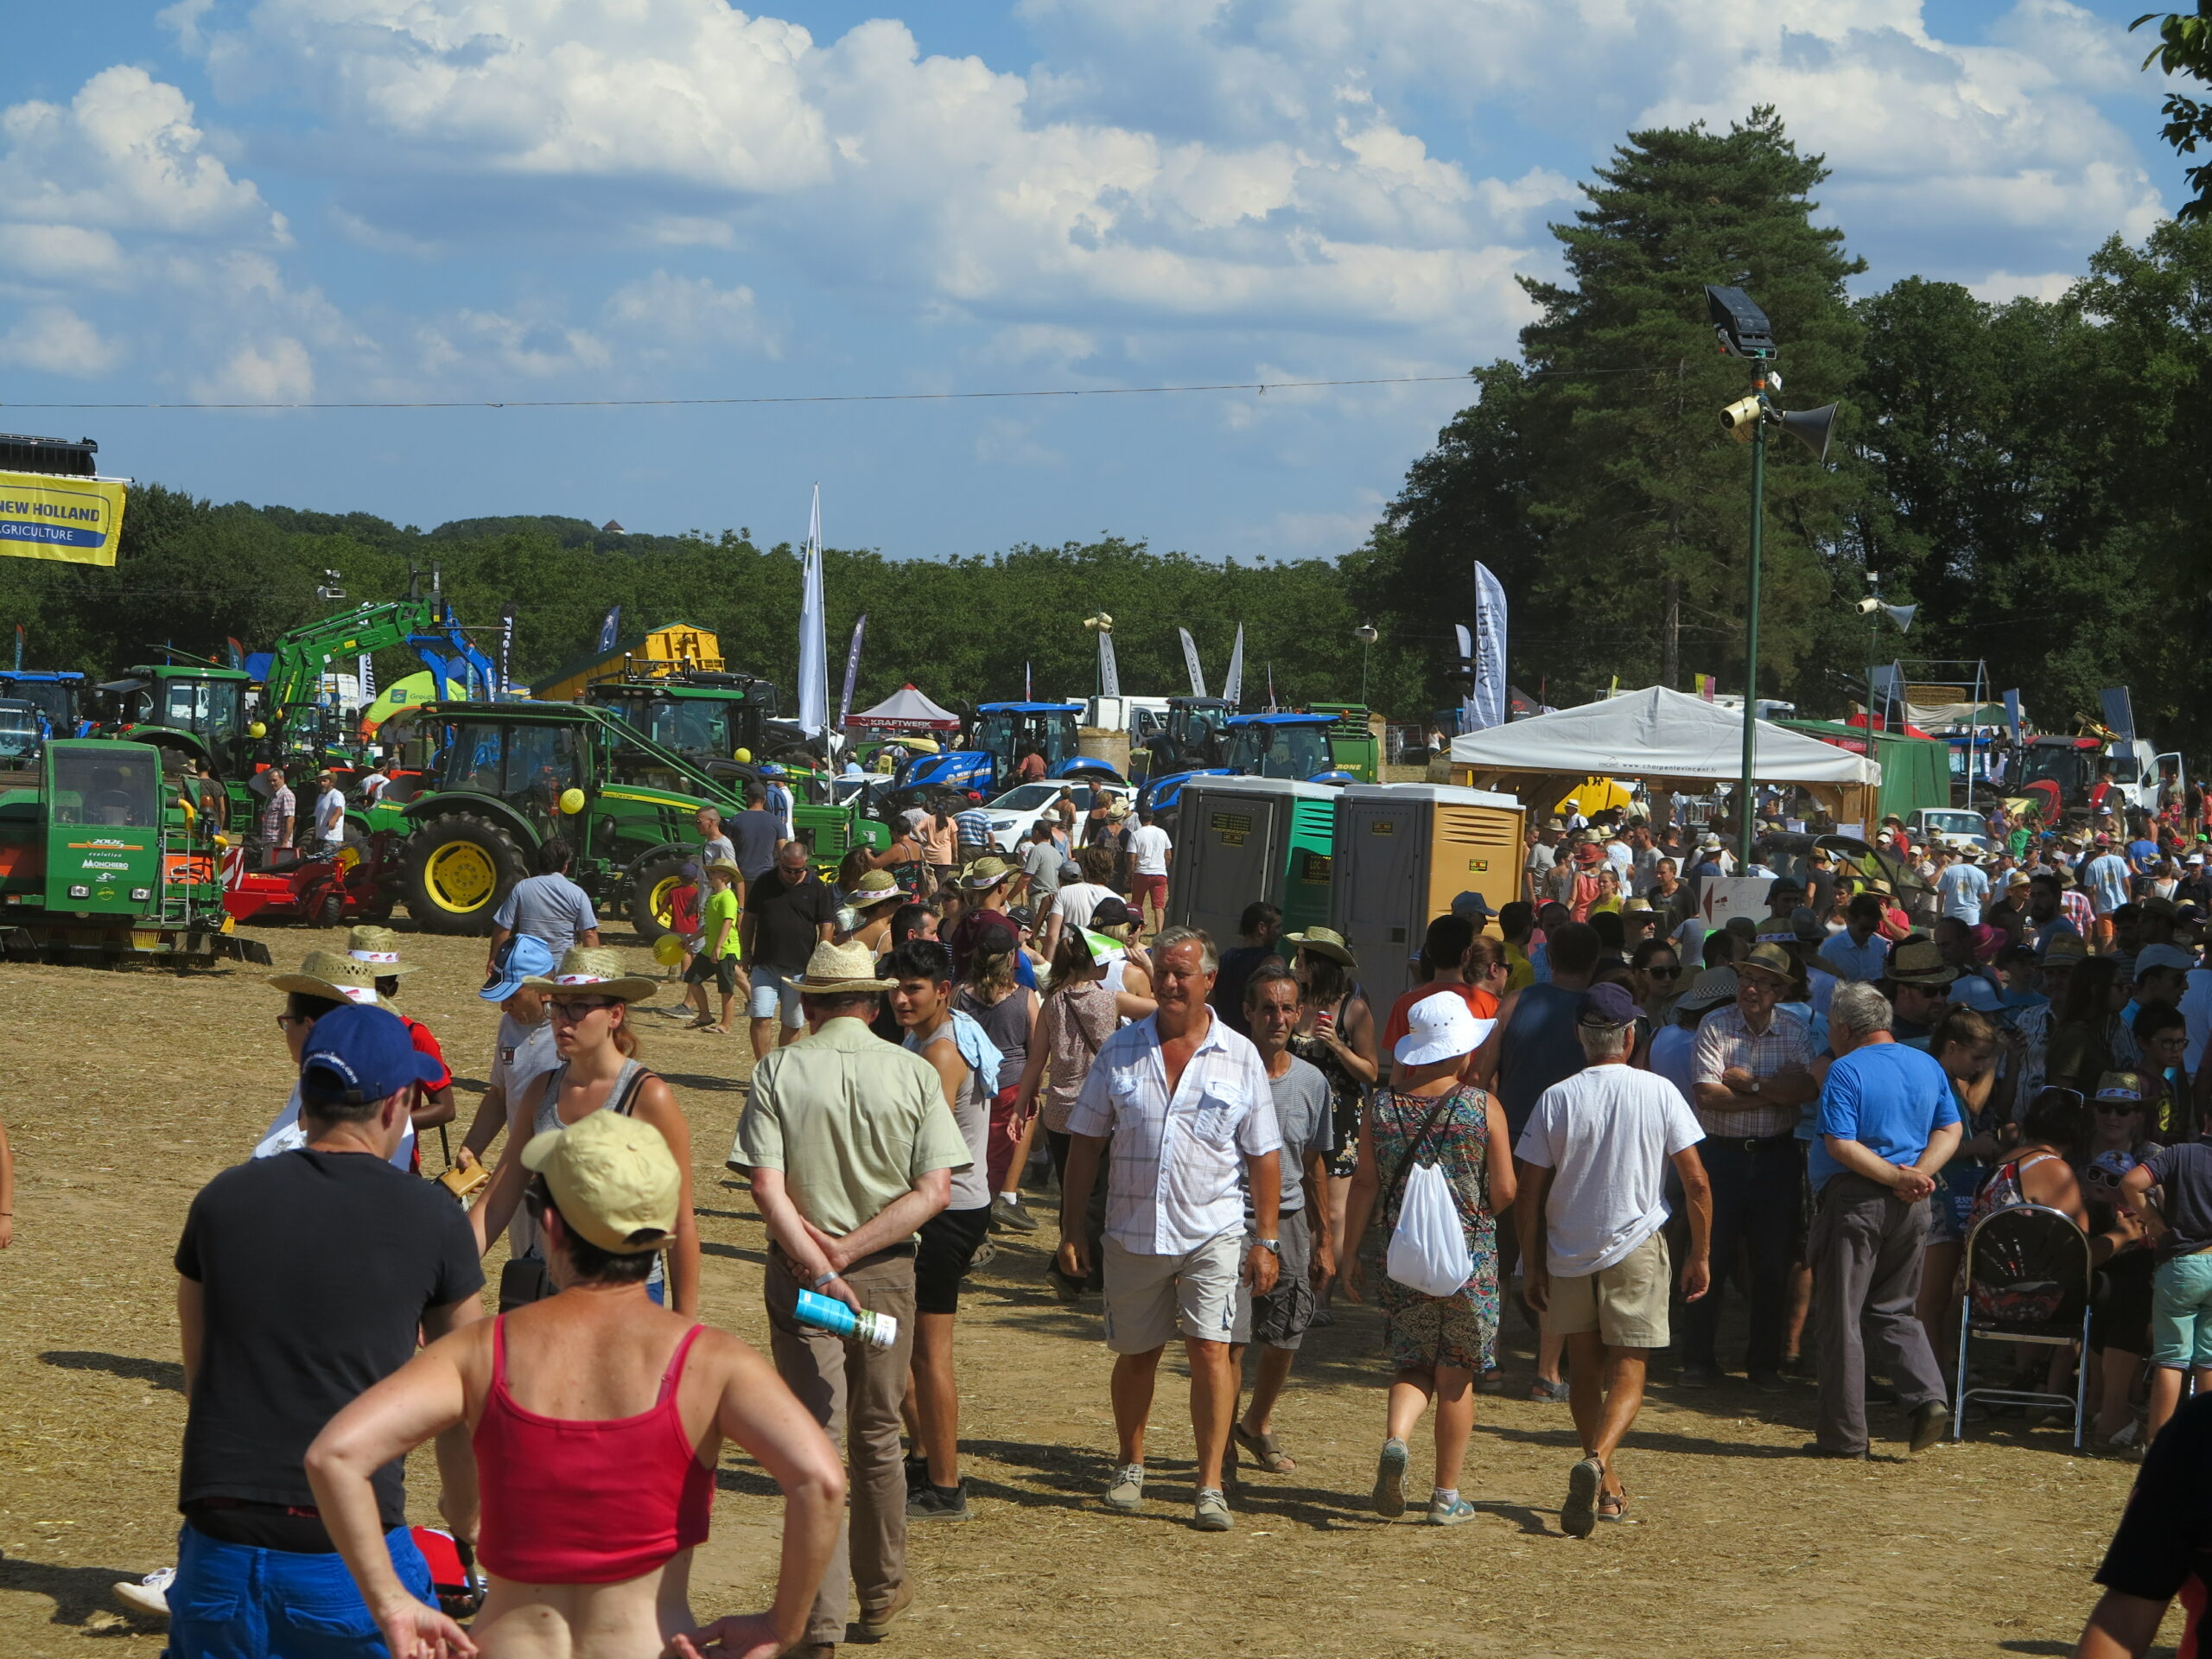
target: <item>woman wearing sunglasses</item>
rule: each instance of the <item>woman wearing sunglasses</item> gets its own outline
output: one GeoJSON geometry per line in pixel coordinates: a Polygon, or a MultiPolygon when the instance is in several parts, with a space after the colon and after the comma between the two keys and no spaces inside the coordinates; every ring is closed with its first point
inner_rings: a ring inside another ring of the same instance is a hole
{"type": "Polygon", "coordinates": [[[1680,957],[1670,940],[1651,938],[1637,945],[1630,961],[1633,975],[1632,991],[1654,1029],[1663,1029],[1672,1023],[1673,1006],[1685,987],[1680,957]]]}
{"type": "MultiPolygon", "coordinates": [[[[627,1020],[627,1004],[653,995],[658,983],[649,977],[627,973],[620,951],[604,948],[574,947],[551,976],[523,982],[544,995],[560,1064],[512,1103],[509,1141],[486,1198],[469,1212],[480,1250],[508,1224],[527,1180],[519,1154],[532,1135],[574,1124],[605,1109],[639,1119],[661,1132],[682,1173],[681,1205],[664,1262],[656,1257],[647,1281],[647,1295],[690,1318],[697,1318],[701,1258],[692,1203],[689,1127],[668,1084],[637,1061],[638,1040],[627,1020]]],[[[550,1294],[543,1236],[534,1233],[530,1245],[502,1274],[502,1309],[550,1294]]]]}

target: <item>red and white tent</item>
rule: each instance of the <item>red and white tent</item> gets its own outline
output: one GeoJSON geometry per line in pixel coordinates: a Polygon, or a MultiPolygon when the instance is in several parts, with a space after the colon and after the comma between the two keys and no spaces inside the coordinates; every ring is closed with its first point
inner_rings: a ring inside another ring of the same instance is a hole
{"type": "Polygon", "coordinates": [[[961,723],[959,716],[942,708],[909,683],[890,697],[871,709],[849,715],[845,723],[847,731],[893,734],[957,732],[961,723]]]}

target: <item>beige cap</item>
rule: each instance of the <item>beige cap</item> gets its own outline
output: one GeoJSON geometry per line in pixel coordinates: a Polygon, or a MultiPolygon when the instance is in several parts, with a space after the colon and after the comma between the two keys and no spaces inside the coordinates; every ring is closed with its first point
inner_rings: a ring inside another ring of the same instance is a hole
{"type": "Polygon", "coordinates": [[[521,1153],[524,1167],[542,1175],[563,1220],[582,1238],[601,1249],[617,1254],[633,1254],[658,1248],[677,1230],[682,1174],[664,1136],[652,1125],[624,1114],[601,1109],[572,1125],[540,1133],[528,1141],[521,1153]]]}

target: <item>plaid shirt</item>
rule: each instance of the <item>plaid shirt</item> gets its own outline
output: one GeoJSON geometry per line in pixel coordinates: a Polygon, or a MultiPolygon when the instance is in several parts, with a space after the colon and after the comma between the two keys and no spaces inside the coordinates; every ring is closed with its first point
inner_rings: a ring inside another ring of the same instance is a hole
{"type": "MultiPolygon", "coordinates": [[[[1719,1084],[1723,1071],[1742,1066],[1761,1084],[1792,1065],[1808,1070],[1815,1057],[1807,1022],[1801,1015],[1777,1007],[1764,1033],[1752,1033],[1741,1009],[1732,1006],[1708,1015],[1697,1028],[1692,1074],[1695,1084],[1719,1084]]],[[[1691,1103],[1700,1123],[1717,1139],[1762,1138],[1795,1133],[1800,1116],[1800,1108],[1762,1102],[1742,1109],[1710,1111],[1694,1099],[1691,1103]]]]}
{"type": "Polygon", "coordinates": [[[2069,887],[2061,892],[2060,898],[2061,915],[2072,924],[2079,935],[2086,940],[2091,934],[2094,923],[2093,906],[2088,895],[2079,887],[2069,887]]]}
{"type": "Polygon", "coordinates": [[[959,845],[963,848],[989,848],[995,843],[991,816],[981,806],[972,806],[955,815],[953,819],[959,845]]]}

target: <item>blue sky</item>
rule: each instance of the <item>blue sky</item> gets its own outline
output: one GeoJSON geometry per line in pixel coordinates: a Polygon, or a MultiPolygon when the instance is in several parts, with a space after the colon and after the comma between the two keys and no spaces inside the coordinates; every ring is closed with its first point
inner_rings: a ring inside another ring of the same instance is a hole
{"type": "MultiPolygon", "coordinates": [[[[1512,274],[1554,270],[1545,222],[1573,211],[1574,186],[1631,125],[1730,117],[1766,100],[1835,168],[1822,200],[1878,285],[1917,272],[1999,296],[2056,293],[2106,235],[2139,236],[2179,200],[2179,166],[2156,138],[2158,93],[2126,4],[1948,0],[945,0],[897,16],[842,0],[749,14],[707,0],[105,0],[16,10],[0,75],[0,403],[474,400],[755,397],[1453,375],[1510,349],[1524,310],[1512,274]]],[[[1211,557],[1335,556],[1354,546],[1465,391],[1449,382],[1255,394],[697,408],[200,413],[5,409],[6,429],[99,439],[106,468],[216,498],[380,513],[404,523],[547,511],[661,532],[744,526],[767,541],[799,536],[817,480],[830,541],[931,556],[1116,533],[1211,557]]]]}

